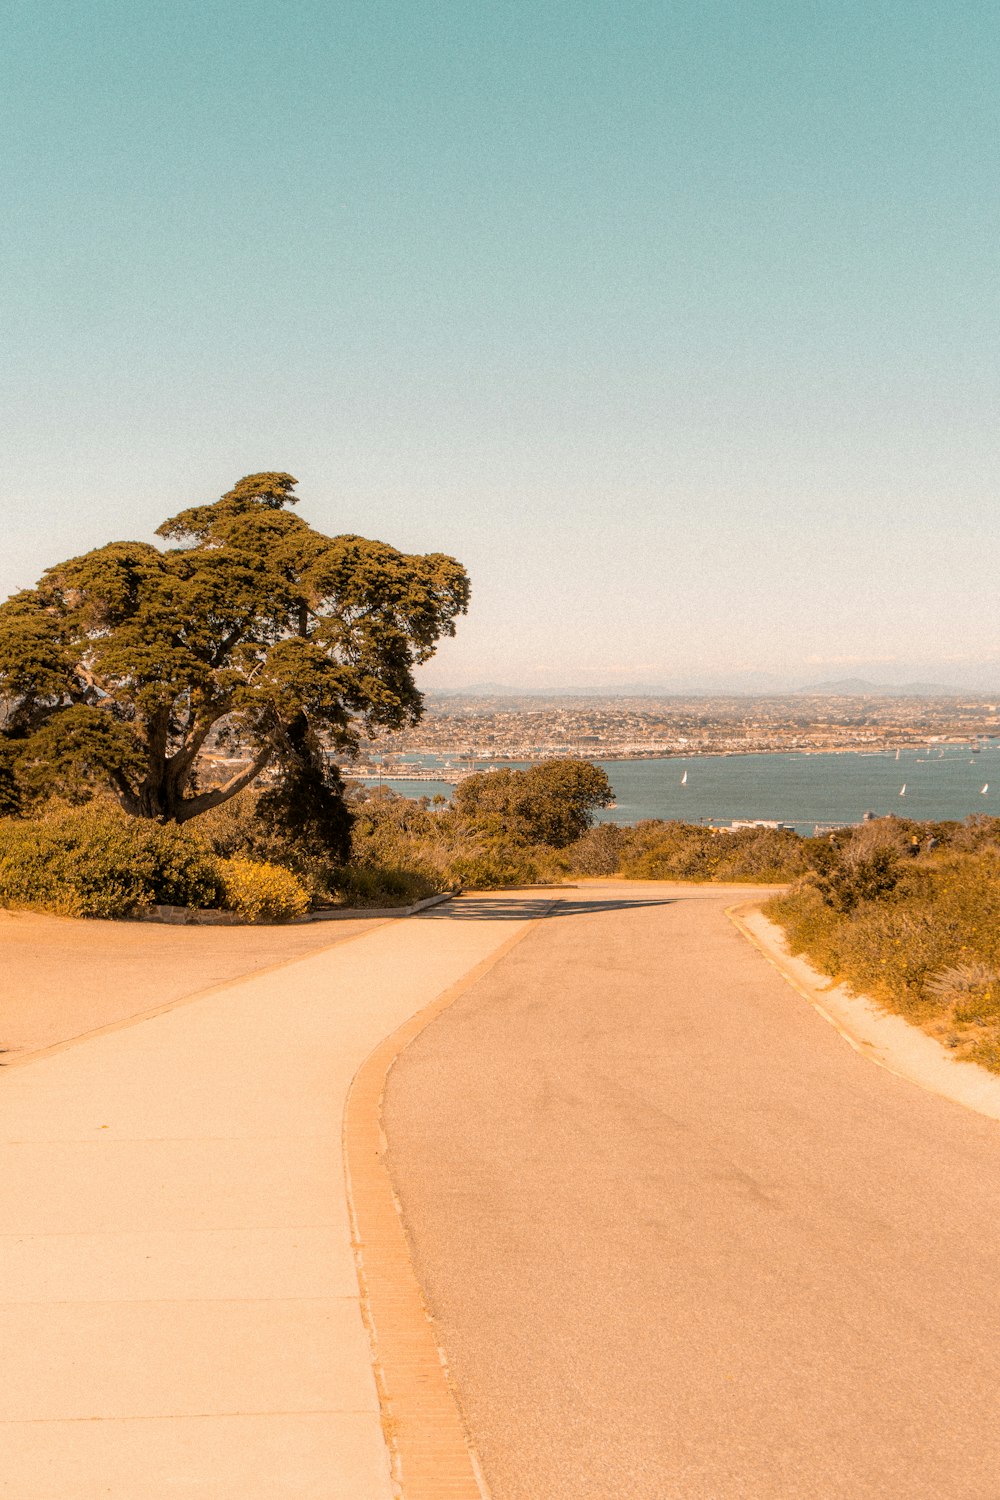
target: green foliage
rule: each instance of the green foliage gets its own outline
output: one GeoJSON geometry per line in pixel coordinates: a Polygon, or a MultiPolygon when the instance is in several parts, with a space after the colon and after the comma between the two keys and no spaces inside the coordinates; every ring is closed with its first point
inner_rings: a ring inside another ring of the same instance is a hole
{"type": "Polygon", "coordinates": [[[524,843],[543,844],[556,849],[564,848],[583,835],[591,825],[595,811],[613,802],[613,792],[605,771],[585,761],[553,758],[522,770],[492,771],[471,776],[458,784],[453,801],[455,817],[472,825],[494,824],[524,843]]]}
{"type": "Polygon", "coordinates": [[[556,879],[563,873],[546,866],[546,860],[535,857],[525,848],[509,845],[501,845],[465,854],[457,854],[449,863],[449,874],[459,887],[478,890],[497,889],[548,883],[545,876],[556,879]]]}
{"type": "Polygon", "coordinates": [[[619,872],[627,878],[642,879],[777,883],[792,879],[810,867],[809,842],[786,830],[759,828],[725,831],[671,821],[645,820],[622,832],[619,872]]]}
{"type": "Polygon", "coordinates": [[[853,862],[839,865],[817,881],[817,887],[827,904],[841,912],[850,912],[861,903],[887,896],[896,886],[900,875],[899,857],[891,849],[881,848],[853,862]]]}
{"type": "Polygon", "coordinates": [[[151,905],[229,908],[250,921],[279,921],[304,913],[310,902],[305,887],[291,872],[268,863],[241,858],[219,859],[204,838],[182,827],[131,818],[106,800],[95,800],[82,807],[52,806],[43,816],[33,819],[0,819],[0,903],[79,917],[122,918],[151,905]]]}
{"type": "Polygon", "coordinates": [[[81,809],[55,808],[38,820],[3,819],[0,823],[0,904],[41,909],[65,915],[113,918],[128,915],[138,907],[161,903],[205,907],[217,905],[221,888],[217,861],[203,842],[175,825],[164,826],[133,820],[106,803],[94,802],[81,809]]]}
{"type": "Polygon", "coordinates": [[[33,735],[22,740],[14,739],[7,746],[15,781],[22,800],[29,805],[41,805],[54,796],[76,805],[90,800],[96,790],[106,787],[110,775],[142,777],[143,757],[132,727],[106,712],[96,712],[82,704],[74,704],[43,722],[33,735]]]}
{"type": "Polygon", "coordinates": [[[301,882],[288,870],[272,864],[236,858],[219,861],[224,905],[252,923],[283,922],[304,914],[309,908],[309,896],[301,882]]]}
{"type": "Polygon", "coordinates": [[[721,833],[722,856],[716,868],[715,878],[723,881],[773,883],[788,881],[809,868],[810,851],[806,840],[787,830],[760,828],[721,833]]]}
{"type": "Polygon", "coordinates": [[[962,823],[941,823],[924,825],[924,831],[951,849],[963,852],[977,852],[985,850],[1000,851],[1000,818],[983,815],[972,815],[962,823]]]}
{"type": "Polygon", "coordinates": [[[299,829],[275,816],[273,803],[265,817],[260,815],[260,806],[265,794],[249,787],[232,799],[210,810],[198,820],[197,831],[221,859],[237,858],[276,865],[292,872],[308,892],[313,904],[325,904],[336,898],[337,884],[341,866],[300,834],[299,829]]]}
{"type": "Polygon", "coordinates": [[[1000,1016],[1000,972],[984,962],[963,962],[945,968],[926,981],[925,988],[942,1006],[952,1009],[956,1020],[963,1022],[987,1021],[1000,1016]]]}
{"type": "MultiPolygon", "coordinates": [[[[265,802],[267,794],[248,789],[231,801],[209,812],[199,822],[198,828],[218,855],[225,859],[239,858],[281,866],[295,875],[316,905],[339,904],[358,907],[408,905],[447,886],[438,873],[407,865],[396,866],[392,860],[401,849],[406,859],[412,852],[411,846],[383,837],[376,857],[370,847],[364,863],[331,862],[322,852],[322,844],[311,846],[275,814],[274,803],[265,802]]],[[[423,814],[418,805],[387,794],[393,805],[399,804],[402,814],[412,808],[418,819],[423,814]]],[[[371,815],[365,826],[370,835],[375,829],[371,815]]]]}
{"type": "Polygon", "coordinates": [[[630,878],[784,882],[813,867],[816,844],[783,830],[759,829],[722,833],[698,826],[649,819],[633,827],[591,823],[596,808],[606,805],[612,793],[602,770],[579,761],[549,761],[526,770],[483,773],[460,782],[451,806],[439,809],[383,791],[363,791],[352,795],[354,864],[412,869],[437,882],[439,887],[493,888],[559,881],[569,873],[630,878]]]}
{"type": "Polygon", "coordinates": [[[861,830],[841,843],[837,868],[803,880],[768,903],[764,911],[784,927],[792,952],[804,954],[826,973],[920,1024],[962,1056],[1000,1071],[1000,851],[995,844],[995,831],[979,825],[964,829],[956,825],[951,831],[951,847],[912,860],[893,858],[891,847],[872,848],[861,830]]]}
{"type": "Polygon", "coordinates": [[[330,859],[343,857],[347,832],[338,779],[323,772],[323,745],[344,749],[356,744],[359,723],[369,732],[415,723],[423,709],[412,668],[428,659],[468,605],[469,581],[459,563],[445,555],[411,556],[357,536],[324,537],[291,511],[295,480],[286,473],[248,475],[217,502],[191,507],[164,523],[158,534],[177,544],[164,550],[142,542],[116,542],[48,569],[37,587],[20,592],[0,606],[0,690],[8,707],[3,737],[15,785],[5,802],[16,807],[58,792],[69,800],[84,800],[100,785],[110,789],[127,813],[183,823],[234,796],[269,767],[282,786],[273,790],[272,813],[285,822],[301,818],[302,844],[330,859]],[[221,786],[199,786],[199,759],[213,731],[246,748],[251,763],[221,786]]]}
{"type": "Polygon", "coordinates": [[[708,880],[714,877],[722,855],[718,836],[712,830],[676,822],[663,822],[659,820],[643,820],[638,824],[622,853],[621,873],[627,878],[666,880],[708,880]]]}
{"type": "Polygon", "coordinates": [[[0,818],[21,816],[24,806],[24,797],[16,774],[15,757],[9,746],[0,741],[0,818]]]}
{"type": "Polygon", "coordinates": [[[824,972],[832,975],[840,972],[840,961],[837,940],[842,924],[835,910],[823,897],[814,880],[802,880],[789,891],[772,896],[763,908],[769,917],[783,927],[792,953],[808,955],[824,972]]]}
{"type": "Polygon", "coordinates": [[[590,829],[575,842],[568,852],[571,871],[588,876],[610,876],[618,873],[624,850],[628,842],[627,832],[616,824],[602,823],[590,829]]]}
{"type": "Polygon", "coordinates": [[[352,835],[352,869],[382,870],[403,868],[422,878],[438,891],[457,887],[481,889],[546,882],[564,877],[569,864],[555,848],[526,840],[524,823],[518,820],[506,821],[495,811],[459,814],[454,808],[435,809],[384,790],[380,793],[358,792],[350,803],[355,820],[352,835]]]}
{"type": "Polygon", "coordinates": [[[336,893],[344,905],[352,908],[408,906],[437,893],[441,888],[440,883],[430,876],[414,870],[382,866],[366,866],[348,865],[337,871],[335,882],[336,893]]]}
{"type": "Polygon", "coordinates": [[[245,857],[286,865],[293,844],[286,838],[279,841],[263,828],[256,811],[259,795],[256,789],[251,788],[210,810],[197,821],[197,832],[221,858],[245,857]]]}
{"type": "Polygon", "coordinates": [[[289,762],[284,777],[261,792],[256,804],[256,814],[265,837],[284,844],[288,851],[287,863],[304,871],[318,863],[337,865],[344,863],[350,855],[352,817],[344,801],[344,787],[338,769],[325,766],[317,753],[310,757],[300,755],[289,762]]]}

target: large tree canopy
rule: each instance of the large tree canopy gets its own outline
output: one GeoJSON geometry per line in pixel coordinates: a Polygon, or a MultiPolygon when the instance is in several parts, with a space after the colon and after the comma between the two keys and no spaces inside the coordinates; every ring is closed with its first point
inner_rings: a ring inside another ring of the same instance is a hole
{"type": "Polygon", "coordinates": [[[103,781],[132,815],[183,822],[235,795],[270,767],[271,795],[322,820],[338,802],[339,778],[326,772],[323,748],[351,749],[360,730],[393,729],[417,722],[423,707],[412,669],[429,658],[469,602],[469,580],[457,560],[443,555],[412,556],[359,536],[324,537],[291,511],[296,481],[286,473],[248,475],[218,501],[186,509],[161,525],[157,534],[176,544],[164,550],[144,542],[116,542],[48,569],[37,587],[20,592],[0,606],[0,692],[4,700],[4,755],[22,789],[74,796],[103,781]],[[214,729],[241,743],[250,763],[219,786],[199,786],[199,757],[214,729]]]}

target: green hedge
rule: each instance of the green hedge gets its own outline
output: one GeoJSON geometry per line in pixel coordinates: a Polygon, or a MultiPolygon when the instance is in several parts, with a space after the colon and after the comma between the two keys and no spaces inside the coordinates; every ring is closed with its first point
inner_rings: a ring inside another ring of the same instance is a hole
{"type": "Polygon", "coordinates": [[[77,917],[122,918],[142,908],[160,904],[204,908],[228,907],[251,920],[282,920],[305,910],[309,900],[300,882],[290,872],[247,861],[222,861],[198,834],[176,825],[129,817],[112,804],[96,801],[79,808],[56,807],[37,819],[0,818],[0,904],[77,917]]]}
{"type": "Polygon", "coordinates": [[[5,905],[30,907],[70,916],[121,917],[144,905],[165,904],[210,907],[219,905],[222,890],[217,859],[205,845],[178,826],[131,818],[110,805],[94,802],[82,808],[56,810],[34,820],[3,819],[0,823],[0,899],[5,905]]]}

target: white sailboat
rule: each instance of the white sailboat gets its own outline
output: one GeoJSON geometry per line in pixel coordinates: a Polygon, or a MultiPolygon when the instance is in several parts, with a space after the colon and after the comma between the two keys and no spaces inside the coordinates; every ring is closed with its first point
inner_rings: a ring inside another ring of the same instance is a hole
{"type": "Polygon", "coordinates": [[[981,789],[981,795],[987,795],[988,791],[989,784],[987,782],[981,789]]]}
{"type": "Polygon", "coordinates": [[[681,785],[685,785],[687,783],[688,775],[687,769],[685,770],[681,778],[681,785]]]}
{"type": "Polygon", "coordinates": [[[898,762],[900,758],[900,751],[901,750],[897,749],[895,755],[895,760],[898,762]]]}
{"type": "Polygon", "coordinates": [[[904,783],[899,792],[899,796],[904,796],[906,792],[906,784],[904,783]]]}

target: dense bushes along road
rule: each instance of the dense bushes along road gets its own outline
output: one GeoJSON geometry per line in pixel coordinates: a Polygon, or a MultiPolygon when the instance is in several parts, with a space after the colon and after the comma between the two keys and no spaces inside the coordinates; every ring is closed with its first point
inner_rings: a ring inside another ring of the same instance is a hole
{"type": "Polygon", "coordinates": [[[923,1027],[962,1059],[974,1061],[1000,1073],[1000,820],[979,818],[962,825],[941,825],[938,848],[907,858],[912,826],[889,818],[840,837],[835,859],[768,902],[764,912],[783,926],[793,952],[807,956],[819,969],[923,1027]]]}
{"type": "Polygon", "coordinates": [[[1000,820],[981,817],[958,823],[920,824],[888,817],[815,840],[773,828],[718,832],[699,826],[650,819],[629,827],[591,822],[612,795],[604,773],[584,762],[554,760],[524,770],[482,774],[462,782],[451,805],[361,789],[350,800],[351,858],[338,866],[259,809],[260,795],[250,790],[187,826],[131,818],[100,797],[78,808],[55,802],[36,817],[0,819],[0,903],[82,916],[121,917],[157,903],[230,909],[250,921],[283,921],[316,905],[401,905],[444,889],[505,887],[586,876],[785,884],[789,888],[768,903],[767,913],[783,925],[794,951],[930,1031],[961,1056],[1000,1072],[1000,820]]]}
{"type": "Polygon", "coordinates": [[[303,914],[310,904],[307,891],[292,871],[267,861],[219,857],[208,841],[177,826],[130,818],[110,802],[96,801],[82,808],[52,807],[42,817],[30,820],[6,818],[0,822],[0,903],[72,916],[119,918],[156,904],[227,909],[250,921],[282,921],[303,914]]]}

